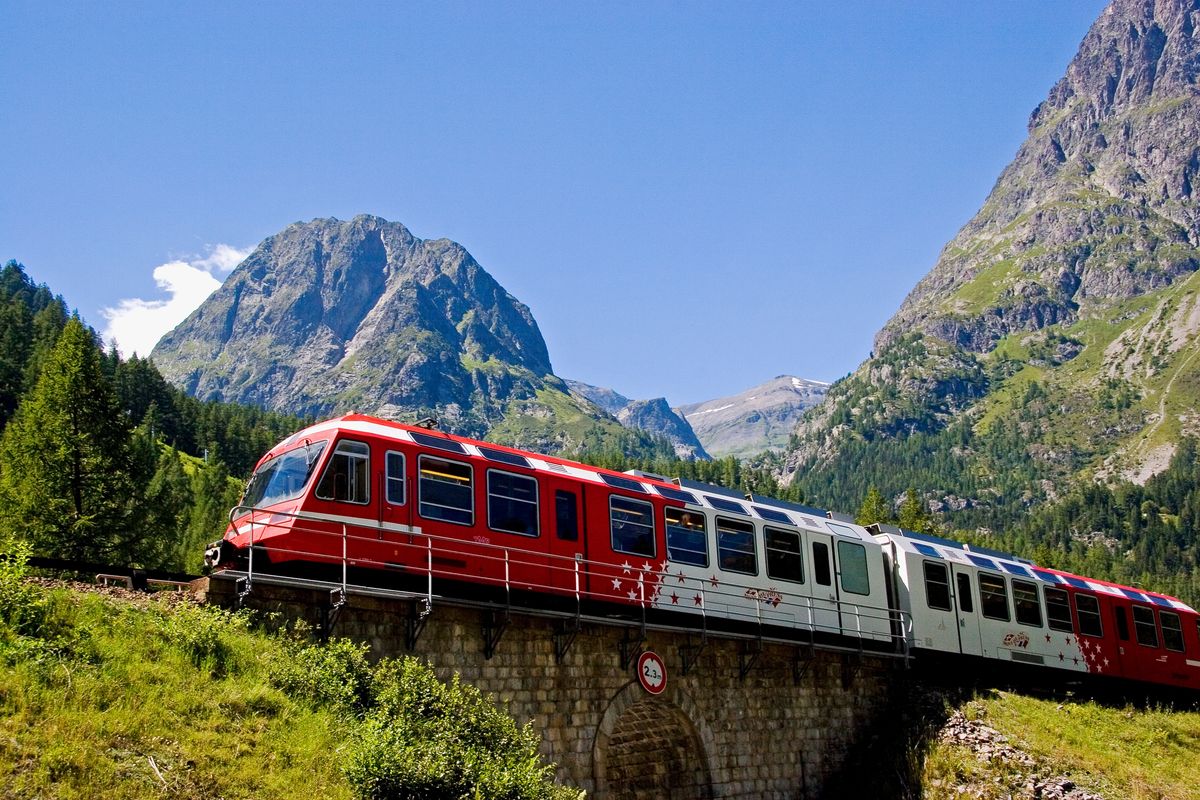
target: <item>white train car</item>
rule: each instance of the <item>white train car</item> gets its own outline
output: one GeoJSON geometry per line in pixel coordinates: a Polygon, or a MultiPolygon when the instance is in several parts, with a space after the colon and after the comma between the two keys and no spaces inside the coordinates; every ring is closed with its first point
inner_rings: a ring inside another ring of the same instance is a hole
{"type": "Polygon", "coordinates": [[[880,524],[875,539],[881,544],[895,586],[897,606],[912,618],[912,649],[964,655],[1083,672],[1088,671],[1086,644],[1076,633],[1067,592],[1053,573],[1038,568],[1029,561],[1015,556],[880,524]]]}

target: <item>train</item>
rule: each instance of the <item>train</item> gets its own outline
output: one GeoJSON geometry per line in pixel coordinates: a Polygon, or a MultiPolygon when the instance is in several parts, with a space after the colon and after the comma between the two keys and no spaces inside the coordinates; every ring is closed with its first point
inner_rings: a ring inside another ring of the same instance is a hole
{"type": "Polygon", "coordinates": [[[709,484],[634,470],[620,472],[446,433],[431,425],[412,425],[351,413],[305,428],[276,445],[258,462],[224,536],[204,554],[209,568],[297,576],[333,575],[406,591],[470,596],[530,606],[650,619],[690,630],[724,629],[825,646],[1033,670],[1061,678],[1112,679],[1184,690],[1200,690],[1200,615],[1178,598],[1047,568],[1010,554],[886,525],[860,526],[847,515],[709,484]]]}

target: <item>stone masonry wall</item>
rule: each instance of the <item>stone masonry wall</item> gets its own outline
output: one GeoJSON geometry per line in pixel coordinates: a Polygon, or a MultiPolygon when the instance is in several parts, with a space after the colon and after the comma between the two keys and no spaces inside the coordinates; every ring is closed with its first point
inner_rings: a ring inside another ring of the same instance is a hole
{"type": "MultiPolygon", "coordinates": [[[[668,688],[658,697],[647,694],[636,681],[633,665],[622,667],[620,653],[623,628],[585,623],[561,664],[555,662],[554,619],[514,614],[491,659],[484,659],[483,611],[436,603],[412,653],[430,662],[443,678],[457,670],[463,680],[484,690],[521,723],[530,719],[543,736],[542,752],[557,765],[558,780],[586,789],[589,797],[605,800],[628,797],[799,798],[818,797],[825,780],[839,768],[865,726],[880,724],[898,664],[875,656],[847,661],[842,654],[766,644],[743,681],[739,676],[739,657],[747,643],[710,636],[688,675],[683,674],[681,648],[700,640],[682,633],[649,631],[643,647],[656,651],[667,664],[668,688]],[[795,682],[793,664],[798,652],[803,654],[801,679],[795,682]]],[[[405,655],[404,603],[352,594],[337,618],[332,634],[368,643],[373,657],[405,655]]],[[[319,625],[328,593],[256,583],[246,605],[319,625]]],[[[209,602],[231,605],[235,595],[231,581],[214,579],[201,587],[209,602]]]]}

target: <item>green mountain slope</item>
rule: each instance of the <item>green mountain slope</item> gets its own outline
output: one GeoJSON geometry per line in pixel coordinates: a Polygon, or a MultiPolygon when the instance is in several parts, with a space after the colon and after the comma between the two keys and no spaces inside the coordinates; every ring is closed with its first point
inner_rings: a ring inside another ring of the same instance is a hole
{"type": "Polygon", "coordinates": [[[891,498],[916,485],[934,510],[966,512],[963,522],[1005,525],[1017,511],[1063,495],[1081,479],[1144,479],[1166,466],[1181,436],[1200,432],[1200,360],[1197,355],[1200,217],[1193,190],[1200,164],[1200,47],[1194,29],[1200,10],[1196,0],[1114,1],[1089,31],[1065,75],[1031,116],[1028,137],[976,216],[959,233],[877,336],[875,352],[856,372],[830,389],[825,404],[809,413],[798,429],[780,471],[814,501],[854,509],[872,483],[891,498]]]}

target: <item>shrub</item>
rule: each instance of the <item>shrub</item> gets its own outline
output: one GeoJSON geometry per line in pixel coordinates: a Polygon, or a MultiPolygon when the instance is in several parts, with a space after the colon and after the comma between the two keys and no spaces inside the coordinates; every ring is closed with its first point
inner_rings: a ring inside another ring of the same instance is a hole
{"type": "Polygon", "coordinates": [[[47,610],[47,603],[44,592],[27,582],[27,563],[32,549],[24,541],[12,540],[7,548],[8,553],[0,557],[0,620],[17,636],[38,636],[41,632],[47,610]]]}
{"type": "Polygon", "coordinates": [[[344,768],[356,797],[372,800],[467,800],[474,797],[501,800],[556,800],[582,797],[579,792],[553,784],[551,766],[542,764],[537,751],[539,741],[531,726],[519,727],[474,687],[461,683],[456,675],[448,684],[438,680],[430,668],[411,657],[381,662],[375,675],[375,704],[357,730],[346,753],[344,768]]]}
{"type": "Polygon", "coordinates": [[[198,668],[206,669],[216,676],[226,674],[232,665],[234,650],[230,643],[231,634],[248,631],[250,622],[249,613],[244,611],[234,612],[210,606],[181,605],[173,609],[162,618],[162,624],[167,640],[187,654],[198,668]]]}
{"type": "Polygon", "coordinates": [[[324,645],[292,646],[283,661],[273,666],[270,677],[273,684],[293,697],[306,700],[315,705],[327,706],[341,713],[361,715],[371,703],[371,669],[366,656],[368,648],[365,644],[357,645],[346,639],[335,639],[324,645]]]}

